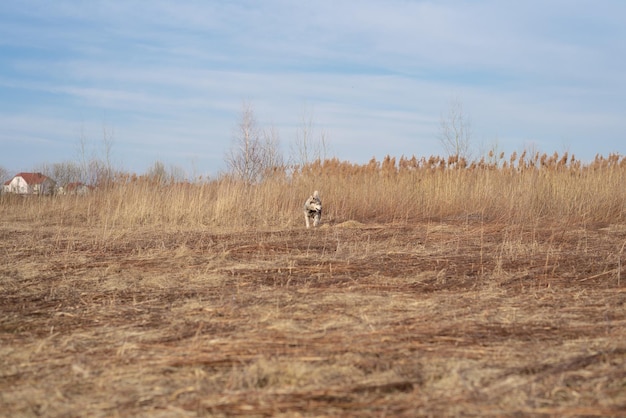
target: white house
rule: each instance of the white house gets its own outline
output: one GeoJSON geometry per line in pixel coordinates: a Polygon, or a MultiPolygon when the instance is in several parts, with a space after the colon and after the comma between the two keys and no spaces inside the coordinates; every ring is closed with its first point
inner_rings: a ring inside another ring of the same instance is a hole
{"type": "Polygon", "coordinates": [[[3,192],[21,194],[53,194],[55,187],[55,181],[40,173],[25,173],[23,172],[18,174],[3,185],[3,192]]]}

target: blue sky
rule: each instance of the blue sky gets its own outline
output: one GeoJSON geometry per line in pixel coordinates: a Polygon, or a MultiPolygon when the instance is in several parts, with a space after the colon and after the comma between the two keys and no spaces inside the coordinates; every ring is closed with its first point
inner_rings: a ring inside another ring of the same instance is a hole
{"type": "Polygon", "coordinates": [[[367,162],[371,157],[444,155],[444,150],[438,138],[441,119],[453,99],[461,103],[472,127],[472,147],[476,156],[494,146],[507,153],[529,148],[549,153],[568,151],[584,161],[613,152],[626,153],[626,2],[620,0],[570,1],[504,1],[318,0],[311,3],[281,0],[220,1],[4,0],[0,7],[0,166],[12,172],[32,169],[42,164],[77,160],[82,137],[93,155],[102,155],[103,136],[110,138],[113,163],[125,170],[143,173],[156,161],[182,168],[190,175],[215,175],[225,170],[224,155],[230,147],[244,100],[252,105],[260,128],[275,127],[287,158],[304,119],[312,121],[314,137],[325,136],[327,155],[355,162],[367,162]]]}

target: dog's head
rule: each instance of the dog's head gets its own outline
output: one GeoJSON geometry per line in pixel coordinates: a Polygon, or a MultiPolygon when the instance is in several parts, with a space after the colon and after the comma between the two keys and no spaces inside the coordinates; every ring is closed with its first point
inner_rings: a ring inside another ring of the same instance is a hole
{"type": "Polygon", "coordinates": [[[315,200],[309,204],[308,207],[308,208],[310,212],[319,212],[322,210],[322,206],[320,201],[319,200],[315,200]]]}

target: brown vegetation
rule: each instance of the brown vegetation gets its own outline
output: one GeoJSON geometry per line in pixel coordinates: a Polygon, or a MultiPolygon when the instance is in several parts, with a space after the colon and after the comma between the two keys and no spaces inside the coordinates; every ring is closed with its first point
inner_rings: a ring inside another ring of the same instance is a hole
{"type": "Polygon", "coordinates": [[[461,159],[387,159],[358,165],[332,160],[307,165],[288,176],[280,171],[260,184],[244,184],[225,179],[181,185],[126,177],[87,196],[28,197],[2,196],[0,206],[0,412],[8,416],[173,416],[282,415],[286,416],[547,415],[622,415],[626,409],[626,280],[623,267],[626,242],[626,160],[618,156],[600,157],[586,165],[569,156],[491,156],[490,160],[469,164],[461,159]],[[315,189],[320,189],[325,211],[321,228],[305,230],[301,203],[315,189]]]}

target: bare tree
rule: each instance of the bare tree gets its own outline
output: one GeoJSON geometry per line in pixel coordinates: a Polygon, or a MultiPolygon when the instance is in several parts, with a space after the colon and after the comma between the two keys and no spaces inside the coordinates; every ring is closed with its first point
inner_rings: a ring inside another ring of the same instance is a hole
{"type": "Polygon", "coordinates": [[[187,178],[187,174],[184,168],[181,167],[177,165],[172,164],[169,166],[168,173],[168,178],[170,182],[182,182],[186,180],[187,178]]]}
{"type": "Polygon", "coordinates": [[[146,176],[153,182],[159,184],[164,184],[168,181],[168,177],[166,169],[164,164],[160,161],[155,161],[146,173],[146,176]]]}
{"type": "Polygon", "coordinates": [[[302,111],[301,123],[296,133],[295,144],[291,151],[292,155],[292,159],[297,165],[304,166],[316,160],[322,160],[326,159],[326,143],[327,135],[325,131],[322,131],[318,139],[315,135],[315,126],[313,120],[313,112],[308,110],[306,106],[302,111]]]}
{"type": "Polygon", "coordinates": [[[104,186],[110,183],[113,179],[115,175],[115,170],[113,166],[112,154],[114,131],[103,124],[102,148],[99,153],[93,148],[88,151],[88,139],[85,133],[84,127],[81,126],[77,150],[78,156],[78,165],[80,169],[80,181],[86,184],[104,186]]]}
{"type": "Polygon", "coordinates": [[[455,156],[461,158],[470,159],[470,152],[472,136],[471,123],[470,119],[465,113],[461,102],[457,98],[450,100],[446,113],[442,113],[438,138],[448,156],[455,156]]]}
{"type": "Polygon", "coordinates": [[[40,172],[54,180],[58,186],[65,186],[70,183],[76,182],[80,182],[82,178],[82,171],[80,165],[71,161],[56,163],[49,164],[45,163],[35,168],[35,172],[40,172]]]}
{"type": "Polygon", "coordinates": [[[84,125],[81,125],[79,137],[79,142],[77,148],[78,159],[81,172],[81,177],[80,181],[87,184],[88,172],[88,167],[87,144],[87,137],[85,133],[84,125]]]}
{"type": "Polygon", "coordinates": [[[261,173],[260,167],[261,161],[260,150],[261,146],[260,139],[260,134],[253,108],[247,101],[243,103],[239,122],[235,130],[233,138],[233,145],[227,153],[225,158],[229,172],[239,179],[248,182],[253,182],[257,180],[261,173]]]}
{"type": "Polygon", "coordinates": [[[152,182],[156,184],[164,185],[170,183],[181,182],[185,180],[186,176],[184,170],[180,167],[174,165],[170,165],[168,170],[164,163],[160,161],[155,161],[150,168],[146,171],[145,176],[152,182]]]}
{"type": "Polygon", "coordinates": [[[264,170],[263,176],[270,176],[276,171],[284,172],[285,163],[283,155],[280,151],[280,139],[278,129],[272,124],[268,129],[263,130],[263,163],[262,163],[264,170]]]}
{"type": "Polygon", "coordinates": [[[259,128],[252,105],[244,101],[239,122],[235,130],[232,147],[226,152],[225,159],[229,172],[237,179],[250,183],[262,181],[265,176],[270,173],[272,168],[282,165],[282,157],[280,156],[278,131],[273,127],[269,130],[263,131],[259,128]]]}
{"type": "Polygon", "coordinates": [[[9,178],[9,174],[8,170],[1,166],[0,167],[0,184],[4,184],[9,178]]]}
{"type": "Polygon", "coordinates": [[[114,170],[112,162],[112,152],[114,133],[113,129],[107,129],[106,125],[103,124],[103,143],[102,141],[104,160],[103,158],[104,170],[103,177],[100,183],[106,185],[110,184],[113,180],[114,176],[114,170]]]}

